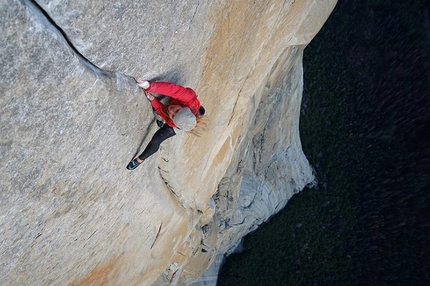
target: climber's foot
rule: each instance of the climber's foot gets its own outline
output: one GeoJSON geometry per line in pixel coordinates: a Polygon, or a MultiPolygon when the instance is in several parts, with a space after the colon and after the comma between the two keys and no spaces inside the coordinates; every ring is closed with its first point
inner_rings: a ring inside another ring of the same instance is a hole
{"type": "Polygon", "coordinates": [[[139,165],[144,161],[137,158],[129,162],[129,163],[126,168],[129,170],[133,170],[139,166],[139,165]]]}

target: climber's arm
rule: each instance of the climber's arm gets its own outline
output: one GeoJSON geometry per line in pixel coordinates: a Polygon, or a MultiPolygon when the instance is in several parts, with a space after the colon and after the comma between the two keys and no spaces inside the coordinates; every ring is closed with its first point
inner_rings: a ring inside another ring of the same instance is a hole
{"type": "Polygon", "coordinates": [[[147,98],[150,100],[152,106],[158,114],[162,115],[163,114],[163,110],[162,112],[163,105],[158,99],[153,96],[152,95],[152,99],[147,98]]]}
{"type": "Polygon", "coordinates": [[[160,94],[164,95],[186,102],[191,101],[197,98],[197,94],[190,88],[186,88],[172,83],[166,82],[150,82],[150,86],[146,91],[160,94]]]}

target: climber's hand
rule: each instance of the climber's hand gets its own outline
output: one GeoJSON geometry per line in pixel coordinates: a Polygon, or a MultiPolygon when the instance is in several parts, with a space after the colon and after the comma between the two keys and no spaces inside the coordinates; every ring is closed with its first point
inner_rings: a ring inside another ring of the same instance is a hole
{"type": "Polygon", "coordinates": [[[137,83],[141,83],[145,80],[139,79],[141,78],[134,77],[134,79],[137,83]]]}
{"type": "Polygon", "coordinates": [[[150,83],[148,81],[137,78],[134,78],[137,84],[142,88],[146,90],[147,89],[150,87],[150,83]]]}
{"type": "Polygon", "coordinates": [[[155,99],[155,98],[152,94],[148,93],[145,93],[147,98],[147,99],[151,101],[155,99]]]}

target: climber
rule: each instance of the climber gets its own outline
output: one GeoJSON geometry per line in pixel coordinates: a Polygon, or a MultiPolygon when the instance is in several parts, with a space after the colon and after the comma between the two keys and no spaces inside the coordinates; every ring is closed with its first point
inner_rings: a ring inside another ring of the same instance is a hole
{"type": "Polygon", "coordinates": [[[205,130],[208,117],[204,116],[205,110],[198,99],[195,91],[190,88],[186,88],[169,82],[150,82],[135,78],[136,82],[144,91],[147,98],[151,103],[152,107],[162,120],[157,120],[157,124],[160,128],[154,135],[144,151],[136,158],[129,162],[127,166],[127,170],[133,170],[137,167],[147,158],[157,152],[161,143],[167,139],[177,134],[184,132],[189,132],[198,136],[205,130]],[[168,97],[167,102],[163,104],[159,99],[150,93],[157,93],[168,97]]]}

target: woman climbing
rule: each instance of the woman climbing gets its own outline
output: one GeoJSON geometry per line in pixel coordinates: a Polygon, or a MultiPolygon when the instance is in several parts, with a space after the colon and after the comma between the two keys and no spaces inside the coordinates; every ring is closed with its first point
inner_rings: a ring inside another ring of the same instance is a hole
{"type": "Polygon", "coordinates": [[[161,143],[167,139],[177,134],[184,132],[189,132],[200,137],[200,133],[206,128],[207,118],[204,116],[205,110],[198,99],[195,91],[190,88],[183,87],[169,82],[151,82],[135,79],[139,86],[142,87],[148,100],[150,101],[153,108],[163,120],[164,124],[157,119],[157,124],[161,127],[154,135],[144,151],[136,158],[131,161],[127,166],[127,170],[133,170],[137,167],[147,158],[157,152],[161,143]],[[156,97],[150,93],[156,93],[170,97],[168,101],[164,104],[156,97]]]}

